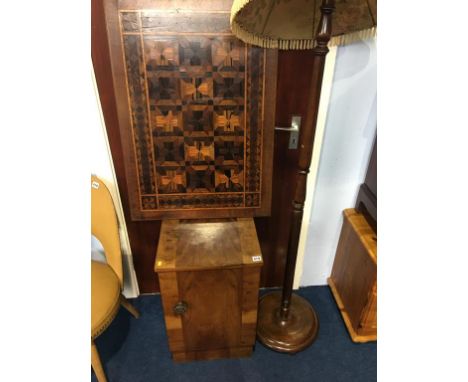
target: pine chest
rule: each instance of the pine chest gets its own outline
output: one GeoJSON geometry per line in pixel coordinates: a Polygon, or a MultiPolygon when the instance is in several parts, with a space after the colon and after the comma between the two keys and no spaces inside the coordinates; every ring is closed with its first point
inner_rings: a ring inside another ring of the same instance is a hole
{"type": "Polygon", "coordinates": [[[204,359],[248,357],[252,352],[256,336],[258,294],[261,268],[263,264],[255,226],[252,218],[235,218],[231,219],[201,220],[163,220],[154,268],[159,278],[166,328],[170,350],[175,361],[184,361],[204,359]]]}
{"type": "Polygon", "coordinates": [[[376,341],[377,337],[377,240],[375,232],[363,216],[354,209],[347,209],[343,211],[344,219],[341,233],[331,274],[328,282],[351,337],[354,342],[376,341]]]}

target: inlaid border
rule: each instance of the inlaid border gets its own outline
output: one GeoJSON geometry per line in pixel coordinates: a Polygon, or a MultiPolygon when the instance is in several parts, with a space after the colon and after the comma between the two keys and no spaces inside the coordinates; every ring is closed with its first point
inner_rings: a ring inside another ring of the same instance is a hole
{"type": "MultiPolygon", "coordinates": [[[[132,122],[128,110],[128,100],[123,100],[121,90],[126,87],[121,74],[125,74],[123,62],[118,62],[118,56],[123,57],[123,50],[121,42],[116,38],[120,36],[119,31],[118,12],[116,4],[105,0],[106,14],[108,25],[113,77],[118,108],[120,130],[124,155],[124,164],[127,175],[127,185],[129,192],[131,216],[133,220],[161,219],[182,217],[186,218],[211,217],[233,217],[264,216],[269,214],[271,199],[271,186],[274,107],[274,99],[276,88],[277,51],[265,51],[265,72],[275,81],[266,81],[266,74],[263,78],[263,83],[265,87],[265,102],[262,113],[266,115],[263,121],[264,128],[262,140],[264,149],[261,153],[261,166],[263,170],[258,192],[259,208],[245,207],[245,200],[243,206],[233,206],[226,209],[220,208],[207,209],[203,208],[160,211],[152,209],[155,197],[158,205],[157,192],[153,194],[141,194],[141,199],[138,198],[140,186],[135,169],[137,164],[134,148],[130,146],[129,132],[133,132],[131,128],[132,122]],[[126,104],[127,108],[121,107],[126,104]]],[[[228,13],[228,9],[221,10],[209,10],[208,13],[228,13]]],[[[140,1],[135,1],[133,11],[138,11],[140,1]]],[[[164,6],[171,7],[173,2],[161,1],[164,6]]],[[[222,4],[226,2],[212,2],[212,4],[222,4]]],[[[249,197],[253,197],[255,193],[249,192],[249,197]]],[[[207,6],[207,2],[201,1],[201,4],[207,6]]],[[[120,0],[120,4],[127,3],[120,0]]],[[[247,189],[245,189],[245,196],[247,196],[247,189]]],[[[150,4],[143,0],[142,3],[150,4]]]]}

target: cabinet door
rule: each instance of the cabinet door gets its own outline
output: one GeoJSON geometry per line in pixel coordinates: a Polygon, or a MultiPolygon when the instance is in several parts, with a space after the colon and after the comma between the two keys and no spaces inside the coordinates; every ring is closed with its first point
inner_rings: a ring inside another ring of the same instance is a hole
{"type": "Polygon", "coordinates": [[[229,348],[239,346],[241,333],[242,273],[242,268],[233,269],[177,272],[179,298],[187,303],[187,310],[182,316],[182,326],[186,351],[207,350],[229,348]]]}

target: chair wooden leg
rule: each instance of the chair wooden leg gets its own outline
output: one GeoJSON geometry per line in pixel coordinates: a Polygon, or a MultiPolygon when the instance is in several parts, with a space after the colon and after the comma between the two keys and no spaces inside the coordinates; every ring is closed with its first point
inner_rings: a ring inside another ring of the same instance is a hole
{"type": "Polygon", "coordinates": [[[101,382],[107,382],[107,380],[101,362],[97,348],[94,342],[95,341],[91,341],[91,364],[96,376],[98,381],[101,382]]]}
{"type": "Polygon", "coordinates": [[[139,318],[140,314],[136,308],[122,295],[121,294],[120,301],[122,306],[136,318],[139,318]]]}

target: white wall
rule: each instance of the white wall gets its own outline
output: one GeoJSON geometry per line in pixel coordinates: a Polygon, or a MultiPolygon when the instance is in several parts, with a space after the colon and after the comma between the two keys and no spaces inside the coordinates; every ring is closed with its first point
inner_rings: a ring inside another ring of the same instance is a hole
{"type": "MultiPolygon", "coordinates": [[[[124,276],[124,283],[123,294],[130,298],[138,296],[139,292],[138,285],[134,269],[130,245],[118,188],[109,146],[97,89],[94,77],[93,69],[89,80],[94,82],[96,98],[95,108],[90,111],[92,114],[92,120],[96,122],[90,127],[91,135],[91,140],[89,150],[86,154],[90,156],[91,162],[91,173],[97,175],[108,187],[113,199],[116,210],[119,223],[119,232],[121,244],[124,276]]],[[[95,239],[91,241],[92,255],[97,256],[96,252],[102,251],[102,245],[95,239]]]]}
{"type": "Polygon", "coordinates": [[[315,285],[326,285],[326,278],[330,276],[342,222],[342,209],[354,207],[359,186],[364,180],[376,127],[376,40],[363,41],[338,48],[325,128],[316,178],[309,221],[303,223],[308,224],[304,253],[303,264],[298,264],[302,274],[300,286],[315,285]]]}

